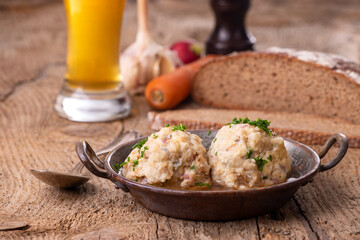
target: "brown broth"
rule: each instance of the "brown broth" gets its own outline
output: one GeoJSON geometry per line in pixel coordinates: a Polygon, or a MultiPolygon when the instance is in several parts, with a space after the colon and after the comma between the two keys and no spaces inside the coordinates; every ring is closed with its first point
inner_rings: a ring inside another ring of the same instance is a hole
{"type": "MultiPolygon", "coordinates": [[[[194,186],[187,188],[182,188],[179,186],[179,182],[169,181],[165,183],[153,184],[150,185],[153,186],[165,188],[175,190],[199,191],[213,191],[238,190],[238,189],[226,187],[215,182],[211,183],[211,187],[203,186],[194,186]]],[[[301,172],[298,168],[298,167],[292,165],[291,168],[290,176],[288,176],[287,181],[292,181],[302,176],[301,172]]],[[[250,188],[257,188],[264,187],[266,186],[260,185],[253,187],[247,187],[250,188]]],[[[277,185],[278,184],[274,184],[270,185],[266,185],[269,186],[277,185]]],[[[142,184],[147,184],[145,183],[144,183],[142,184]]]]}
{"type": "Polygon", "coordinates": [[[232,190],[236,190],[236,189],[223,186],[217,183],[212,183],[210,187],[206,186],[194,186],[187,188],[181,188],[179,185],[179,184],[174,183],[170,184],[164,183],[166,184],[152,184],[152,186],[162,187],[165,188],[175,190],[179,190],[198,191],[215,191],[232,190]]]}

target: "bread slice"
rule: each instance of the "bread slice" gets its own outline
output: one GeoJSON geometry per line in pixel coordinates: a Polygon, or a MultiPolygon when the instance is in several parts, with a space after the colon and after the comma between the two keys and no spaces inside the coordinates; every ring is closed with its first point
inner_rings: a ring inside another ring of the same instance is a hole
{"type": "MultiPolygon", "coordinates": [[[[321,116],[341,118],[354,123],[360,123],[360,83],[356,80],[354,72],[355,67],[348,71],[344,69],[333,69],[328,66],[324,66],[282,53],[275,53],[245,52],[216,59],[203,67],[194,78],[192,90],[192,98],[204,105],[221,108],[244,109],[314,114],[321,116]],[[351,73],[346,76],[345,72],[351,73]]],[[[343,63],[343,68],[347,67],[343,63]]]]}
{"type": "Polygon", "coordinates": [[[270,120],[271,122],[270,128],[280,136],[288,138],[307,144],[324,144],[331,135],[338,132],[345,134],[349,138],[349,147],[360,148],[360,126],[341,119],[332,119],[304,114],[294,113],[272,112],[238,110],[218,109],[203,109],[198,109],[174,110],[159,113],[153,112],[148,112],[148,119],[151,129],[158,130],[167,124],[176,125],[180,123],[184,124],[189,129],[216,129],[220,128],[226,123],[231,122],[234,117],[239,117],[243,118],[247,117],[252,120],[259,118],[270,120]]]}

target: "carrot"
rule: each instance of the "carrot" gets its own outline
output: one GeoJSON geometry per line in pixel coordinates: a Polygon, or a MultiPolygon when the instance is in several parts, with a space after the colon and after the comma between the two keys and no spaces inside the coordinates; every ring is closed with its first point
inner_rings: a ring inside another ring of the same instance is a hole
{"type": "Polygon", "coordinates": [[[202,66],[209,62],[217,56],[215,55],[208,55],[192,63],[186,65],[177,69],[170,73],[155,78],[148,83],[145,90],[145,94],[147,102],[153,107],[160,110],[165,110],[173,108],[189,96],[191,88],[191,83],[194,76],[199,71],[202,66]]]}

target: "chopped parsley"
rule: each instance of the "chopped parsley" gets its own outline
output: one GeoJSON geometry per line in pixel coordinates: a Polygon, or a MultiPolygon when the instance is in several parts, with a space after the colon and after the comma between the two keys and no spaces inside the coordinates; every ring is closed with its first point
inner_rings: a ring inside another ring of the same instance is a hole
{"type": "Polygon", "coordinates": [[[258,127],[260,129],[264,130],[269,136],[273,136],[274,135],[271,129],[267,128],[269,127],[271,122],[267,120],[264,120],[259,118],[255,121],[248,120],[250,119],[246,117],[247,118],[241,119],[243,118],[235,118],[229,123],[224,124],[226,125],[230,125],[231,128],[231,124],[247,124],[249,125],[258,127]]]}
{"type": "Polygon", "coordinates": [[[130,157],[128,157],[123,163],[119,164],[115,162],[114,166],[115,170],[119,171],[121,167],[122,167],[127,164],[130,160],[130,157]]]}
{"type": "Polygon", "coordinates": [[[138,143],[133,146],[132,149],[139,148],[139,152],[140,150],[145,143],[147,142],[148,138],[146,138],[142,140],[138,143]]]}
{"type": "Polygon", "coordinates": [[[115,170],[118,171],[120,170],[120,168],[119,164],[115,162],[114,165],[115,170]]]}
{"type": "Polygon", "coordinates": [[[258,156],[253,159],[255,160],[258,170],[261,171],[262,171],[264,166],[267,162],[267,161],[262,158],[258,156]]]}
{"type": "Polygon", "coordinates": [[[247,159],[251,158],[251,154],[253,153],[251,149],[251,147],[249,147],[249,149],[247,153],[246,152],[247,159]]]}
{"type": "Polygon", "coordinates": [[[227,125],[235,124],[239,124],[243,123],[243,119],[241,118],[237,119],[236,116],[232,121],[232,122],[224,124],[227,125]]]}
{"type": "Polygon", "coordinates": [[[128,162],[125,161],[119,165],[121,167],[127,164],[128,162]]]}
{"type": "Polygon", "coordinates": [[[189,168],[193,170],[195,169],[195,166],[193,165],[189,168]]]}
{"type": "Polygon", "coordinates": [[[267,159],[271,162],[272,162],[272,155],[269,155],[267,159]]]}
{"type": "Polygon", "coordinates": [[[170,125],[171,124],[167,124],[166,126],[165,124],[165,127],[169,127],[170,125]]]}
{"type": "Polygon", "coordinates": [[[122,163],[119,165],[121,167],[125,165],[130,161],[130,157],[128,157],[127,160],[126,160],[122,163]]]}
{"type": "Polygon", "coordinates": [[[217,153],[216,151],[215,156],[217,156],[218,152],[217,153]]]}
{"type": "Polygon", "coordinates": [[[153,134],[153,138],[156,139],[157,139],[158,136],[155,134],[153,134]]]}
{"type": "Polygon", "coordinates": [[[217,140],[217,139],[216,137],[213,141],[214,144],[217,140]]]}
{"type": "Polygon", "coordinates": [[[186,126],[185,126],[181,123],[177,126],[172,126],[172,131],[180,130],[181,131],[185,131],[186,130],[186,126]]]}
{"type": "Polygon", "coordinates": [[[196,182],[195,185],[196,186],[207,186],[209,189],[210,187],[209,183],[196,182]]]}
{"type": "Polygon", "coordinates": [[[143,158],[144,156],[145,151],[149,149],[148,148],[147,146],[144,146],[144,150],[142,152],[141,150],[140,158],[143,158]]]}
{"type": "Polygon", "coordinates": [[[208,137],[211,133],[211,132],[209,129],[208,133],[208,137]]]}
{"type": "Polygon", "coordinates": [[[139,160],[137,159],[133,161],[133,171],[135,171],[135,167],[139,164],[139,160]]]}

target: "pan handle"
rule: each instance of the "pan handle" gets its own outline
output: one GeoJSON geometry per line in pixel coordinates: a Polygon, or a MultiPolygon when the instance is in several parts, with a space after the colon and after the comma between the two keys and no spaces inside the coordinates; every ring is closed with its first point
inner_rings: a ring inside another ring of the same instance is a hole
{"type": "Polygon", "coordinates": [[[103,163],[97,156],[95,152],[92,148],[86,141],[82,140],[77,143],[76,147],[76,151],[79,158],[85,167],[92,173],[97,176],[102,178],[109,179],[109,175],[107,173],[104,169],[104,167],[103,163]],[[102,163],[101,165],[98,163],[102,163]]]}
{"type": "Polygon", "coordinates": [[[129,189],[123,184],[116,180],[116,177],[112,176],[112,175],[105,171],[104,167],[102,167],[97,164],[98,162],[102,162],[97,156],[95,152],[92,148],[86,141],[82,140],[76,144],[76,150],[77,154],[81,161],[88,170],[95,175],[99,177],[107,179],[115,183],[116,187],[119,188],[125,192],[129,192],[129,189]]]}
{"type": "Polygon", "coordinates": [[[320,167],[319,171],[321,172],[326,171],[336,166],[343,158],[347,151],[348,147],[348,140],[346,136],[344,134],[340,133],[336,133],[328,139],[318,154],[321,160],[324,157],[335,142],[339,142],[338,143],[340,147],[338,152],[334,159],[330,162],[324,165],[321,164],[320,167]]]}

